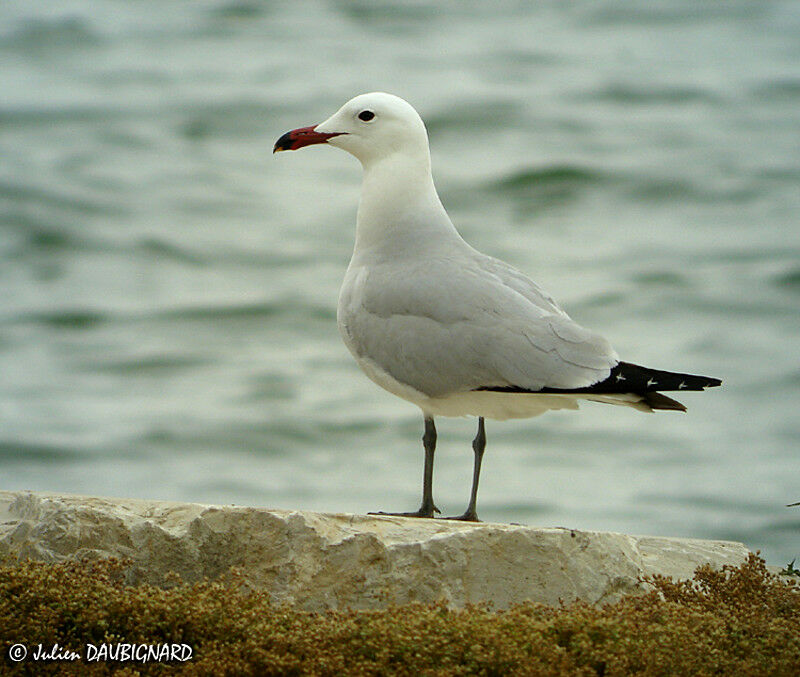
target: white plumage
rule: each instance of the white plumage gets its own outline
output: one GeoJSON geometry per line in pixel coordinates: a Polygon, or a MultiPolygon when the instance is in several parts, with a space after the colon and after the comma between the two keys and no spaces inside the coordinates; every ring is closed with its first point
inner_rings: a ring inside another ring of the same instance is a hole
{"type": "MultiPolygon", "coordinates": [[[[440,201],[432,179],[427,133],[419,114],[404,100],[383,92],[356,96],[322,124],[289,132],[276,142],[275,150],[287,150],[324,142],[352,153],[363,165],[363,186],[358,211],[354,252],[340,292],[337,317],[341,337],[367,376],[386,390],[419,406],[425,418],[425,475],[423,504],[418,512],[396,514],[431,517],[436,510],[431,489],[435,437],[434,416],[479,416],[479,432],[474,442],[475,468],[470,506],[460,519],[477,519],[475,507],[478,478],[485,439],[483,418],[503,419],[536,416],[550,409],[576,408],[579,398],[635,407],[648,412],[655,408],[680,409],[682,405],[653,391],[661,378],[662,390],[677,389],[664,383],[664,377],[704,378],[660,372],[622,363],[607,340],[576,323],[537,285],[514,267],[476,251],[460,237],[440,201]],[[630,389],[617,385],[629,378],[630,389]],[[648,376],[646,386],[636,383],[648,376]]],[[[707,379],[692,389],[719,384],[707,379]]]]}
{"type": "Polygon", "coordinates": [[[526,288],[522,277],[513,280],[517,288],[507,285],[501,272],[514,271],[493,260],[482,256],[460,241],[453,241],[453,251],[447,256],[422,256],[414,260],[387,260],[377,264],[354,256],[341,289],[338,311],[339,328],[345,343],[361,366],[378,384],[420,406],[425,414],[454,416],[475,415],[501,419],[535,415],[543,411],[542,395],[527,396],[525,404],[505,393],[486,391],[472,392],[479,388],[516,386],[535,391],[545,388],[571,389],[589,386],[608,377],[619,358],[605,339],[577,325],[532,284],[526,288]],[[402,392],[387,386],[387,377],[414,390],[402,392]],[[491,408],[481,412],[474,407],[479,402],[491,408]]]}

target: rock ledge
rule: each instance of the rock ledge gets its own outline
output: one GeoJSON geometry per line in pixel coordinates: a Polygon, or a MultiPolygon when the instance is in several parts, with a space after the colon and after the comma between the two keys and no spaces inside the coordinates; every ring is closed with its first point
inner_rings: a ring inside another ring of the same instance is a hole
{"type": "Polygon", "coordinates": [[[252,587],[268,591],[276,603],[290,603],[309,610],[343,607],[374,608],[414,601],[429,602],[442,599],[455,608],[470,603],[490,602],[498,609],[527,599],[550,605],[580,599],[592,603],[614,602],[624,595],[644,590],[639,577],[653,573],[688,579],[699,564],[738,565],[749,555],[746,546],[733,542],[651,537],[498,524],[471,524],[448,521],[290,511],[236,506],[220,506],[159,501],[0,491],[0,556],[55,562],[69,558],[128,557],[134,561],[129,573],[131,580],[162,584],[167,573],[176,572],[185,580],[213,579],[236,565],[252,587]]]}

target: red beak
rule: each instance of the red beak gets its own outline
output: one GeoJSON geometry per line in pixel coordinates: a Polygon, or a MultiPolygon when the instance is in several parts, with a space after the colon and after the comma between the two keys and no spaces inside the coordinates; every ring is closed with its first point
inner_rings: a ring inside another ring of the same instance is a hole
{"type": "Polygon", "coordinates": [[[296,150],[305,146],[324,143],[329,139],[344,133],[326,133],[314,131],[314,126],[310,126],[296,129],[288,132],[280,137],[274,145],[273,153],[285,150],[296,150]]]}

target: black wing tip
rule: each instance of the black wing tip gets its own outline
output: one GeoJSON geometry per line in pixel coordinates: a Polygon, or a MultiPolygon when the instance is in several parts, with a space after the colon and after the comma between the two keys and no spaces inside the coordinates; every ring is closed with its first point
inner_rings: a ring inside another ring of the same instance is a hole
{"type": "Polygon", "coordinates": [[[721,379],[699,375],[665,371],[644,367],[632,363],[620,362],[611,371],[610,376],[603,382],[596,384],[592,387],[606,386],[631,388],[632,392],[679,391],[684,390],[701,391],[711,387],[719,387],[722,383],[721,379]]]}
{"type": "MultiPolygon", "coordinates": [[[[626,362],[620,362],[612,368],[609,376],[605,379],[586,387],[571,389],[565,389],[546,387],[536,390],[515,386],[485,386],[474,389],[480,391],[489,391],[511,393],[565,394],[590,394],[607,395],[629,393],[644,396],[656,395],[661,391],[702,391],[707,388],[720,386],[723,380],[711,377],[657,370],[626,362]]],[[[662,395],[663,399],[673,403],[669,406],[658,406],[652,408],[666,408],[685,411],[685,406],[662,395]]]]}

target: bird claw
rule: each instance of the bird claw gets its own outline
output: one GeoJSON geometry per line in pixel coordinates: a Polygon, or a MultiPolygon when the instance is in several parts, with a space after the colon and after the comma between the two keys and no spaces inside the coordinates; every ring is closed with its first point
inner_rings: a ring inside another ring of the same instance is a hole
{"type": "Polygon", "coordinates": [[[441,519],[456,521],[460,521],[480,523],[481,521],[478,517],[475,511],[471,512],[466,512],[460,516],[450,517],[445,517],[441,519]]]}
{"type": "Polygon", "coordinates": [[[434,512],[440,512],[435,507],[431,510],[420,510],[413,512],[386,512],[382,511],[374,512],[369,512],[368,515],[401,517],[414,518],[425,518],[434,519],[434,512]]]}

